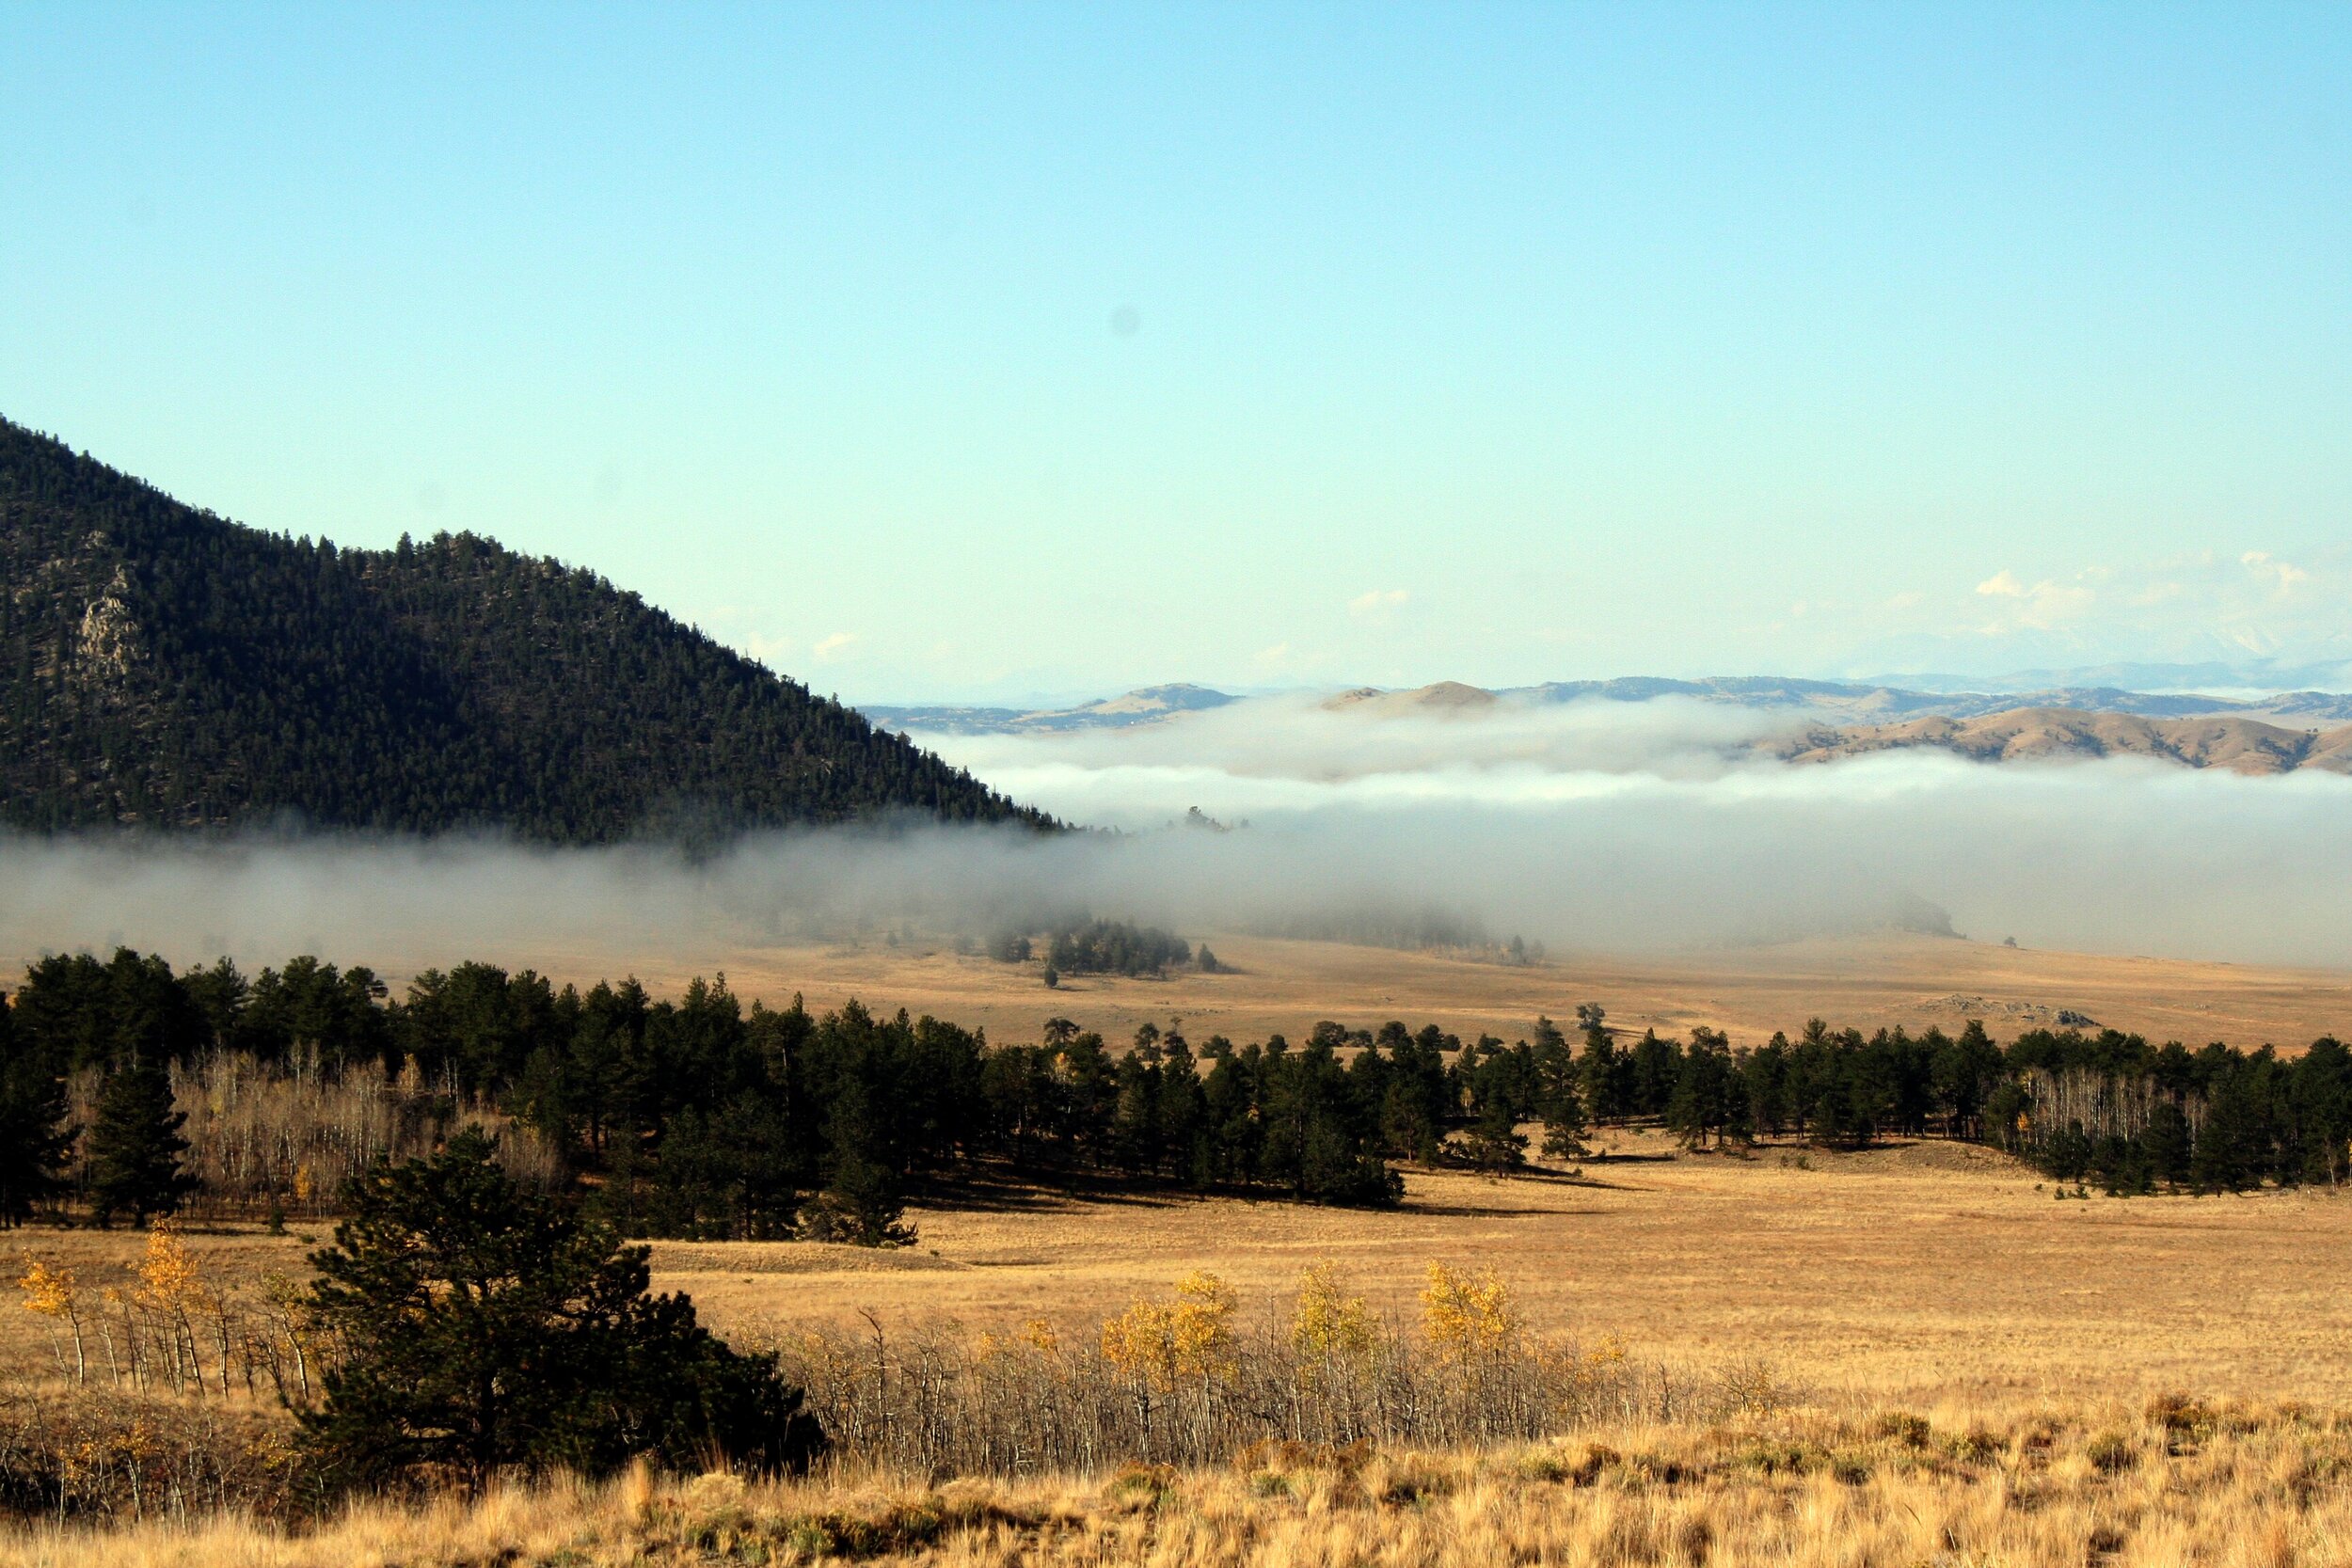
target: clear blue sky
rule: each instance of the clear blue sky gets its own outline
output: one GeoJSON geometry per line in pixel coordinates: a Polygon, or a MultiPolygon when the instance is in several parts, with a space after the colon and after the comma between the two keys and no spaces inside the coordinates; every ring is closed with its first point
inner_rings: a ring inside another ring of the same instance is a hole
{"type": "Polygon", "coordinates": [[[0,19],[0,410],[245,522],[364,545],[462,527],[591,566],[819,688],[867,700],[1037,695],[1180,678],[1235,685],[1456,678],[1491,684],[1635,672],[1964,670],[2239,653],[2352,657],[2352,7],[1478,7],[183,8],[12,4],[0,19]]]}

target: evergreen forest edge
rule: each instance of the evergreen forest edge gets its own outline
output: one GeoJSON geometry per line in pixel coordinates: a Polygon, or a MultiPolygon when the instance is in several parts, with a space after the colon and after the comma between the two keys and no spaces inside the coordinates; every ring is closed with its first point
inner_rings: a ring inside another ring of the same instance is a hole
{"type": "Polygon", "coordinates": [[[632,979],[581,989],[478,962],[424,972],[396,1000],[373,972],[301,958],[247,980],[229,960],[176,973],[164,958],[127,950],[41,958],[0,1009],[0,1217],[12,1224],[77,1204],[98,1223],[171,1213],[191,1201],[273,1214],[323,1201],[294,1161],[257,1156],[237,1192],[207,1195],[183,1164],[185,1111],[174,1109],[173,1074],[355,1085],[390,1100],[418,1148],[445,1143],[466,1105],[540,1150],[539,1182],[624,1234],[692,1238],[804,1238],[882,1245],[914,1240],[901,1213],[910,1196],[994,1180],[1126,1184],[1384,1208],[1400,1201],[1405,1160],[1506,1171],[1524,1164],[1533,1122],[1549,1157],[1581,1160],[1595,1124],[1658,1122],[1692,1148],[1739,1149],[1768,1138],[1853,1148],[1889,1138],[1947,1138],[2002,1147],[2058,1180],[2121,1195],[2341,1182],[2352,1174],[2352,1051],[2327,1036],[2295,1057],[2215,1044],[2194,1051],[2113,1031],[2028,1030],[2002,1048],[1974,1021],[1959,1033],[1805,1029],[1748,1048],[1703,1027],[1688,1040],[1622,1037],[1588,1004],[1565,1031],[1546,1018],[1516,1043],[1390,1022],[1374,1032],[1321,1022],[1300,1041],[1191,1040],[1146,1023],[1123,1052],[1064,1017],[1048,1020],[1038,1043],[1006,1044],[931,1016],[742,1005],[719,977],[657,1001],[632,979]]]}

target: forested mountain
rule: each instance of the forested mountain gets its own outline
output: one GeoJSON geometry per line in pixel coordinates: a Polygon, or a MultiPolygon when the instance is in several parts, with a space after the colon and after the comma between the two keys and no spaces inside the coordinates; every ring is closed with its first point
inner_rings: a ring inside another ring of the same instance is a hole
{"type": "Polygon", "coordinates": [[[36,830],[106,824],[216,827],[290,816],[318,825],[429,832],[479,825],[549,842],[600,842],[654,832],[834,821],[899,809],[954,820],[1047,821],[844,706],[769,672],[596,576],[462,533],[373,553],[262,532],[186,506],[53,440],[0,420],[0,821],[36,830]]]}

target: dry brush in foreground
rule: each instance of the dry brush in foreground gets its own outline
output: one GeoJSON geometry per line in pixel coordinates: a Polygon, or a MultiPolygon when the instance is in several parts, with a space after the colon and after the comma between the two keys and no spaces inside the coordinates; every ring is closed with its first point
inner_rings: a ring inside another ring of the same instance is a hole
{"type": "Polygon", "coordinates": [[[453,1568],[458,1564],[601,1565],[852,1560],[963,1565],[1281,1564],[1285,1568],[1477,1568],[1509,1562],[1609,1565],[1963,1565],[2271,1568],[2345,1561],[2352,1551],[2352,1421],[2286,1407],[2211,1409],[2171,1399],[2137,1410],[2102,1408],[1771,1413],[1700,1426],[1606,1425],[1541,1444],[1447,1452],[1267,1444],[1217,1467],[1129,1466],[1105,1476],[927,1481],[876,1469],[844,1469],[799,1482],[750,1486],[728,1475],[660,1482],[640,1471],[604,1487],[567,1481],[498,1491],[473,1506],[363,1504],[302,1535],[230,1517],[100,1532],[26,1528],[0,1541],[0,1560],[39,1568],[453,1568]]]}

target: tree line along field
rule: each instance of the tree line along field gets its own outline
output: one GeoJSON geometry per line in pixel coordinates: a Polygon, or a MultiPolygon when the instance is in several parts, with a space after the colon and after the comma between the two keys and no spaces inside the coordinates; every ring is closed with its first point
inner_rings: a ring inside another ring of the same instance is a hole
{"type": "Polygon", "coordinates": [[[108,959],[61,954],[32,964],[0,1018],[0,1213],[16,1220],[68,1201],[99,1221],[180,1212],[282,1215],[328,1203],[341,1182],[382,1156],[431,1147],[469,1121],[501,1129],[510,1166],[574,1195],[626,1234],[896,1243],[913,1239],[898,1218],[910,1183],[951,1188],[987,1171],[1385,1208],[1399,1197],[1396,1161],[1503,1171],[1524,1164],[1534,1120],[1544,1154],[1575,1161],[1595,1124],[1655,1121],[1694,1148],[1778,1139],[1857,1148],[1894,1135],[1985,1144],[2027,1158],[2054,1179],[2119,1195],[2342,1183],[2352,1157],[2352,1052],[2324,1036],[2298,1055],[2148,1042],[2112,1031],[2031,1029],[2002,1047],[1975,1021],[1957,1033],[1836,1030],[1819,1021],[1750,1046],[1701,1026],[1685,1041],[1613,1030],[1599,1006],[1581,1003],[1567,1029],[1542,1016],[1515,1042],[1389,1022],[1375,1031],[1319,1022],[1295,1047],[1279,1036],[1246,1044],[1143,1024],[1121,1050],[1065,1017],[1049,1018],[1038,1042],[996,1042],[935,1018],[743,1005],[721,980],[656,1001],[632,980],[581,990],[474,962],[420,975],[396,1001],[371,971],[298,958],[248,979],[228,961],[186,972],[124,948],[108,959]]]}

